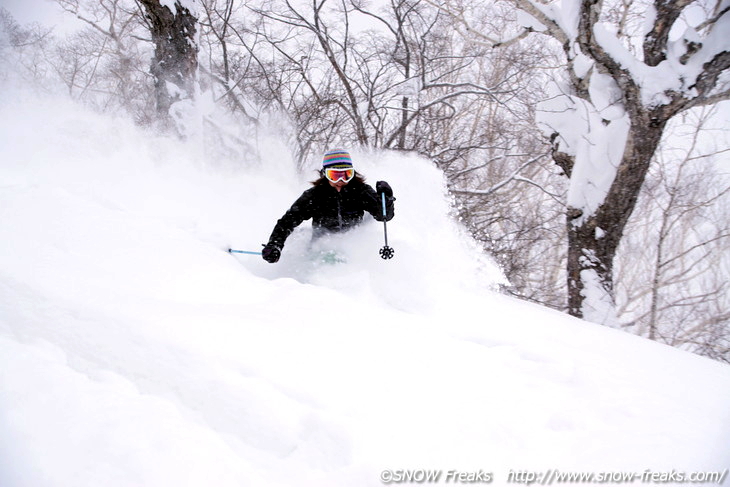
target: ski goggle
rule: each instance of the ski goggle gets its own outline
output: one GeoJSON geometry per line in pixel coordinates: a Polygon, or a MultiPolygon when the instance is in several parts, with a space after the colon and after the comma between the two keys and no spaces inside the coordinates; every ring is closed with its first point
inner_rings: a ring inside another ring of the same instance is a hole
{"type": "Polygon", "coordinates": [[[354,168],[325,168],[324,173],[326,178],[333,183],[341,180],[346,183],[350,181],[354,177],[355,173],[354,168]]]}

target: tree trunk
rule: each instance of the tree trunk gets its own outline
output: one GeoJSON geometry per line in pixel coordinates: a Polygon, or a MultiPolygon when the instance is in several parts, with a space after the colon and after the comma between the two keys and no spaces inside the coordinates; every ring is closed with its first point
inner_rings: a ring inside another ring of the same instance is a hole
{"type": "Polygon", "coordinates": [[[573,208],[567,209],[568,249],[567,276],[568,282],[568,310],[571,315],[607,325],[615,325],[615,305],[613,287],[613,262],[627,222],[634,209],[654,153],[661,139],[667,120],[658,118],[656,114],[633,109],[630,127],[624,153],[614,180],[605,199],[594,215],[584,218],[580,210],[573,208]]]}
{"type": "Polygon", "coordinates": [[[151,70],[154,80],[158,115],[161,121],[169,123],[173,104],[182,100],[194,100],[196,75],[198,67],[196,33],[197,18],[177,0],[174,13],[166,6],[161,5],[160,0],[139,0],[144,7],[150,24],[150,30],[155,47],[151,70]]]}

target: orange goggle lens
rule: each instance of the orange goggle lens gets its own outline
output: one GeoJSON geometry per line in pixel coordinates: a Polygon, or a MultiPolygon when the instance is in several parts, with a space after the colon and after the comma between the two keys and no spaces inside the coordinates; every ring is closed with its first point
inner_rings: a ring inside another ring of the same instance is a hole
{"type": "Polygon", "coordinates": [[[333,182],[337,182],[341,180],[345,182],[349,182],[354,176],[355,172],[354,168],[344,169],[333,168],[325,169],[325,175],[328,180],[333,182]]]}

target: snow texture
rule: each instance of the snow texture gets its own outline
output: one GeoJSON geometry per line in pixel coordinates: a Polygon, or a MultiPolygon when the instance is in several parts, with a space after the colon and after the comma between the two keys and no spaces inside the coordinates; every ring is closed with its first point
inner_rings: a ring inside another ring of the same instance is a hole
{"type": "Polygon", "coordinates": [[[88,112],[66,101],[5,87],[0,102],[0,343],[0,483],[3,487],[160,486],[378,486],[383,469],[426,468],[492,472],[495,485],[506,485],[510,471],[552,469],[590,471],[722,470],[730,466],[730,367],[494,293],[502,275],[452,221],[442,175],[430,163],[416,157],[353,150],[356,166],[372,181],[387,179],[396,193],[396,217],[387,225],[395,259],[379,259],[383,225],[372,221],[326,245],[346,253],[347,264],[320,264],[313,258],[306,223],[290,238],[280,263],[271,266],[254,256],[231,256],[228,246],[257,251],[279,216],[308,185],[275,137],[260,139],[261,162],[232,165],[191,147],[144,133],[127,122],[88,112]]]}

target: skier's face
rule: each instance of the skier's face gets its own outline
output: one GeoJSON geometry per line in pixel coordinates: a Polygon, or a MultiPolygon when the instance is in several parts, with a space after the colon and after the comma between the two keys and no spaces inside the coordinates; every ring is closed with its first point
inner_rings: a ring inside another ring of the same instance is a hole
{"type": "Polygon", "coordinates": [[[342,188],[348,184],[349,183],[342,180],[335,182],[328,180],[329,184],[339,192],[342,188]]]}

